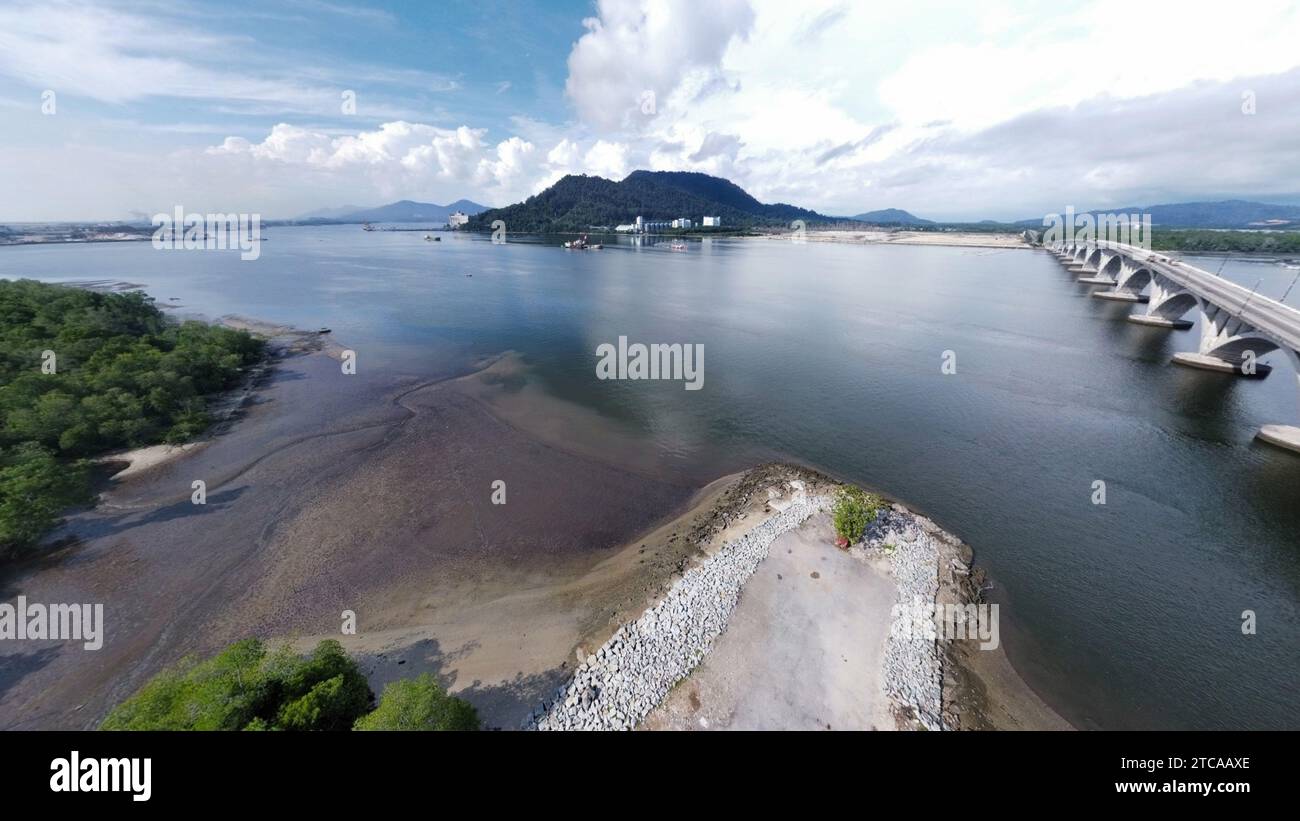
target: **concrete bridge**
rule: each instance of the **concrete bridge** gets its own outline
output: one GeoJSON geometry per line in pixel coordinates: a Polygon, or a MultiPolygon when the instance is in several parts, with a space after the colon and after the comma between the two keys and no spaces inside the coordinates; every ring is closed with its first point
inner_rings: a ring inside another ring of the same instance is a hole
{"type": "MultiPolygon", "coordinates": [[[[1185,316],[1194,310],[1199,311],[1201,334],[1197,353],[1175,353],[1173,363],[1251,378],[1264,378],[1273,368],[1257,360],[1266,354],[1280,350],[1292,363],[1296,377],[1300,380],[1300,311],[1246,289],[1216,275],[1152,251],[1114,242],[1056,243],[1048,247],[1070,271],[1081,275],[1078,282],[1102,287],[1093,297],[1144,305],[1143,309],[1128,316],[1129,321],[1156,327],[1184,330],[1195,324],[1185,316]]],[[[1300,452],[1300,426],[1265,425],[1256,436],[1261,440],[1300,452]]]]}

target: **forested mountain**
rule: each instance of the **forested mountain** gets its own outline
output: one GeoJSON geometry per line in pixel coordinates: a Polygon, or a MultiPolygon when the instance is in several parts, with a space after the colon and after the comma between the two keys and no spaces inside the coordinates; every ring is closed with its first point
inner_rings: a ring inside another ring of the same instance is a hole
{"type": "Polygon", "coordinates": [[[594,226],[613,226],[632,222],[637,215],[650,220],[669,220],[687,216],[698,224],[703,216],[721,216],[724,229],[784,225],[796,219],[812,222],[826,222],[830,218],[812,211],[785,204],[763,204],[730,181],[700,173],[635,171],[619,182],[595,176],[567,175],[540,193],[514,205],[485,211],[470,219],[469,229],[489,230],[493,220],[504,220],[509,231],[540,232],[585,230],[594,226]]]}

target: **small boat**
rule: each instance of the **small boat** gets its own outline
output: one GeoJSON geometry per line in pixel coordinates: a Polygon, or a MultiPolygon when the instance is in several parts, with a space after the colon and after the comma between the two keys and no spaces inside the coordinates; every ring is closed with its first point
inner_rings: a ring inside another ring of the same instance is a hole
{"type": "Polygon", "coordinates": [[[423,237],[425,241],[432,241],[433,239],[432,235],[427,234],[423,237]]]}
{"type": "Polygon", "coordinates": [[[599,244],[589,244],[587,235],[583,234],[578,240],[564,242],[563,247],[567,249],[578,250],[600,250],[603,246],[599,244]]]}
{"type": "Polygon", "coordinates": [[[675,251],[687,251],[687,246],[685,242],[675,241],[670,244],[670,250],[675,251]]]}
{"type": "Polygon", "coordinates": [[[327,334],[331,333],[331,328],[327,327],[322,327],[316,332],[319,334],[327,334]]]}

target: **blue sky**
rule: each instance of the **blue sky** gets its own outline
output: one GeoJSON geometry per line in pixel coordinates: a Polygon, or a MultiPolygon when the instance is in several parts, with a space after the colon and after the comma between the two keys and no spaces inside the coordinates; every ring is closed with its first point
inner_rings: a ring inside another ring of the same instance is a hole
{"type": "Polygon", "coordinates": [[[0,220],[117,219],[185,207],[286,217],[345,203],[369,206],[401,198],[445,202],[464,197],[499,206],[533,194],[567,172],[619,177],[636,168],[695,170],[727,176],[766,201],[782,200],[838,215],[894,206],[937,219],[1016,218],[1056,211],[1226,197],[1296,202],[1300,167],[1300,10],[1291,0],[1250,0],[1219,11],[1170,2],[913,2],[888,8],[839,0],[601,0],[597,2],[350,2],[331,0],[231,3],[7,0],[0,13],[0,220]],[[355,114],[343,110],[344,94],[355,94],[355,114]]]}

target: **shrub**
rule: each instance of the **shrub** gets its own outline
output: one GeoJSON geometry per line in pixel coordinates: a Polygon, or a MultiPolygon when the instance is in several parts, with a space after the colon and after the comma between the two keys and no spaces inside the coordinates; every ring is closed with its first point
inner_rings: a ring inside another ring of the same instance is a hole
{"type": "Polygon", "coordinates": [[[355,730],[405,730],[437,731],[478,730],[480,722],[475,708],[466,701],[447,694],[432,676],[426,673],[413,680],[401,680],[387,685],[376,709],[356,722],[355,730]]]}
{"type": "Polygon", "coordinates": [[[249,639],[237,642],[213,658],[200,662],[190,659],[153,677],[142,689],[111,711],[100,727],[109,730],[347,730],[369,707],[372,695],[355,662],[346,655],[337,641],[323,640],[306,659],[285,648],[270,654],[260,640],[249,639]]]}
{"type": "Polygon", "coordinates": [[[850,485],[842,485],[837,492],[832,512],[834,525],[837,535],[846,540],[851,544],[860,540],[868,524],[877,517],[882,501],[877,495],[867,493],[860,488],[850,485]]]}

